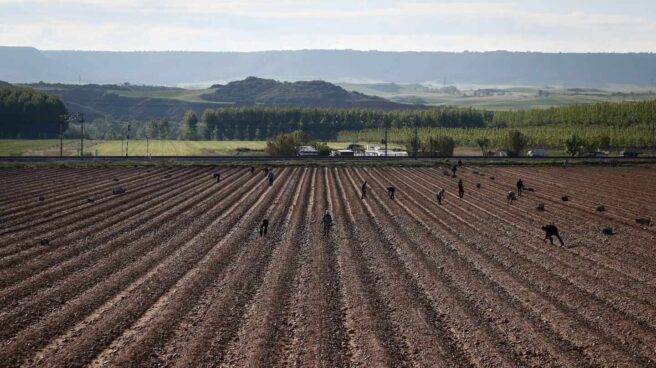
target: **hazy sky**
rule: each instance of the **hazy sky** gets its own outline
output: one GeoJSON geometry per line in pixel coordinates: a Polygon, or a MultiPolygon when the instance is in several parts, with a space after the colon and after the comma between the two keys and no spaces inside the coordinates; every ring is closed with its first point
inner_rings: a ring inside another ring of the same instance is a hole
{"type": "Polygon", "coordinates": [[[482,51],[490,50],[607,52],[656,51],[656,0],[549,0],[357,1],[311,1],[282,0],[272,1],[176,0],[0,0],[0,46],[34,46],[41,49],[246,51],[292,49],[318,49],[482,51]]]}

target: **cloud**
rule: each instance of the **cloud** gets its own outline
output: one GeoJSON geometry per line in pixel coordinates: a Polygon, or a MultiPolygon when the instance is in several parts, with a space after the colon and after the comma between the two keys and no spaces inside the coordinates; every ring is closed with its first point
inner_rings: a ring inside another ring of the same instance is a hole
{"type": "Polygon", "coordinates": [[[396,50],[494,50],[499,49],[549,51],[655,51],[656,41],[652,36],[656,31],[656,21],[648,16],[605,12],[603,6],[572,6],[573,12],[528,6],[529,1],[480,0],[476,1],[330,1],[311,1],[153,0],[0,0],[0,45],[32,45],[46,49],[171,50],[222,50],[243,51],[271,49],[338,48],[396,50]],[[29,8],[40,10],[26,15],[29,8]]]}

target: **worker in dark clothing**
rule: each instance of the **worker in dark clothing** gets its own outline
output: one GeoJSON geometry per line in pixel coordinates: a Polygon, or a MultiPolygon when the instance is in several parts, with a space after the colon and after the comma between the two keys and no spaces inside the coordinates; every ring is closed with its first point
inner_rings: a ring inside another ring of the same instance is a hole
{"type": "Polygon", "coordinates": [[[463,164],[461,160],[458,160],[458,167],[462,167],[463,164]]]}
{"type": "Polygon", "coordinates": [[[516,192],[510,191],[507,194],[507,202],[510,206],[511,205],[513,201],[517,199],[515,193],[516,192]]]}
{"type": "Polygon", "coordinates": [[[519,196],[521,196],[524,188],[524,184],[522,180],[520,179],[519,179],[516,184],[518,197],[519,196]]]}
{"type": "Polygon", "coordinates": [[[250,169],[250,173],[253,174],[255,173],[255,167],[251,167],[250,169]]]}
{"type": "Polygon", "coordinates": [[[259,233],[261,237],[263,237],[267,235],[268,227],[269,222],[268,219],[263,219],[263,220],[259,228],[259,233]]]}
{"type": "Polygon", "coordinates": [[[457,166],[455,165],[453,165],[451,169],[452,171],[452,177],[456,177],[457,170],[457,166]]]}
{"type": "Polygon", "coordinates": [[[438,204],[440,204],[441,205],[443,200],[445,199],[445,189],[441,187],[437,194],[437,198],[438,204]]]}
{"type": "Polygon", "coordinates": [[[217,184],[218,183],[220,182],[220,173],[216,173],[212,176],[216,179],[217,184]]]}
{"type": "Polygon", "coordinates": [[[394,198],[395,200],[395,192],[396,188],[393,186],[391,186],[387,188],[388,193],[388,197],[393,200],[394,198]]]}
{"type": "Polygon", "coordinates": [[[362,199],[366,198],[367,190],[367,181],[364,181],[361,188],[361,199],[362,199]]]}
{"type": "Polygon", "coordinates": [[[270,186],[272,185],[275,178],[273,171],[269,171],[267,175],[268,181],[270,186]]]}
{"type": "Polygon", "coordinates": [[[461,200],[464,196],[464,185],[462,180],[461,178],[458,182],[458,195],[461,200]]]}
{"type": "Polygon", "coordinates": [[[266,176],[267,178],[269,171],[269,169],[265,167],[263,170],[265,178],[266,176]]]}
{"type": "Polygon", "coordinates": [[[332,217],[327,209],[322,219],[323,228],[323,232],[324,236],[328,236],[330,229],[332,225],[332,217]]]}
{"type": "Polygon", "coordinates": [[[551,237],[555,236],[559,241],[562,247],[563,245],[564,247],[564,243],[562,239],[559,235],[559,234],[558,230],[556,226],[552,224],[548,224],[550,225],[543,226],[542,228],[545,232],[546,233],[544,241],[546,241],[546,239],[549,239],[551,245],[553,245],[553,238],[551,237]]]}

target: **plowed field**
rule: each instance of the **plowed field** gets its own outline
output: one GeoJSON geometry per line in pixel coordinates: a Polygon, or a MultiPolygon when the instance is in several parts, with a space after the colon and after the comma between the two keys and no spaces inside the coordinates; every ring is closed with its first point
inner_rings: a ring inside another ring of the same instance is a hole
{"type": "Polygon", "coordinates": [[[260,172],[252,175],[248,170],[190,167],[149,169],[4,169],[0,173],[0,366],[172,366],[179,367],[234,366],[416,367],[503,366],[567,367],[606,366],[656,367],[656,226],[636,223],[636,218],[656,218],[656,170],[648,168],[462,168],[455,179],[435,168],[280,168],[271,187],[260,172]],[[557,224],[566,246],[544,242],[543,224],[557,224]],[[529,189],[514,204],[506,204],[506,194],[520,177],[529,189]],[[328,209],[335,222],[328,237],[322,234],[321,218],[328,209]],[[261,238],[256,228],[265,217],[270,221],[268,235],[261,238]],[[440,187],[446,188],[446,200],[439,206],[435,196],[440,187]],[[464,180],[465,198],[457,198],[457,179],[464,180]],[[360,186],[367,179],[369,187],[367,199],[360,199],[360,186]],[[396,185],[396,199],[388,199],[385,187],[396,185]],[[612,228],[615,235],[602,234],[603,228],[612,228]],[[220,184],[212,176],[221,171],[220,184]],[[111,193],[120,186],[123,194],[111,193]],[[535,210],[543,202],[545,211],[535,210]]]}

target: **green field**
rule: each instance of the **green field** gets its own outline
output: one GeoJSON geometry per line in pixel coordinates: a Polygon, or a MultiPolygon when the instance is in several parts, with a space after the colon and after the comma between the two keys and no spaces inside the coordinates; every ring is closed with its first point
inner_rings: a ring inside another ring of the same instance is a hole
{"type": "MultiPolygon", "coordinates": [[[[153,156],[216,156],[239,155],[249,156],[256,155],[265,155],[266,141],[189,141],[167,140],[150,140],[147,145],[146,140],[131,140],[127,148],[129,156],[145,156],[149,154],[153,156]]],[[[59,140],[0,140],[0,156],[59,156],[59,140]]],[[[125,141],[103,141],[85,140],[85,155],[93,155],[97,150],[98,156],[121,156],[126,154],[126,146],[125,141]]],[[[79,155],[80,140],[64,140],[64,156],[70,156],[79,155]]],[[[352,142],[329,142],[330,147],[334,149],[344,149],[352,142]]],[[[398,145],[390,145],[391,148],[398,148],[402,146],[398,145]]],[[[358,142],[364,146],[367,142],[358,142]]]]}
{"type": "MultiPolygon", "coordinates": [[[[60,141],[56,139],[48,139],[44,140],[0,140],[0,156],[41,155],[59,155],[60,151],[60,141]]],[[[64,145],[64,155],[72,155],[72,150],[77,150],[79,147],[79,140],[67,139],[63,141],[64,145]]]]}
{"type": "MultiPolygon", "coordinates": [[[[129,156],[144,156],[148,154],[155,156],[195,156],[204,155],[211,156],[234,155],[262,155],[267,142],[261,141],[188,141],[166,140],[152,140],[147,143],[145,140],[134,140],[129,142],[128,151],[129,156]],[[238,152],[245,149],[252,150],[248,152],[238,152]]],[[[59,156],[59,140],[0,140],[0,156],[59,156]]],[[[85,155],[93,154],[97,151],[99,156],[116,156],[125,155],[126,146],[125,142],[117,141],[101,141],[85,140],[85,155]]],[[[79,140],[64,140],[64,156],[70,156],[79,155],[79,140]]]]}

